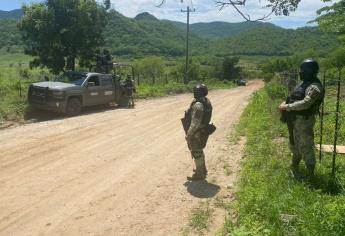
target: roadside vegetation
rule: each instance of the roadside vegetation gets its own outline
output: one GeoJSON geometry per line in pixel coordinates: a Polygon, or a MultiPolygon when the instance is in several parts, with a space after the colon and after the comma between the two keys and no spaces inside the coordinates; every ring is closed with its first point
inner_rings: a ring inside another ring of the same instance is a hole
{"type": "Polygon", "coordinates": [[[25,112],[27,109],[27,93],[29,85],[34,82],[43,81],[45,76],[50,76],[49,72],[43,69],[34,69],[30,70],[28,67],[28,61],[30,57],[27,57],[21,54],[13,54],[15,55],[1,56],[0,60],[0,123],[5,120],[14,120],[18,121],[23,119],[25,112]]]}
{"type": "MultiPolygon", "coordinates": [[[[324,159],[317,165],[315,178],[309,181],[305,180],[297,181],[291,175],[289,169],[291,155],[288,146],[288,135],[286,126],[279,121],[278,106],[287,94],[286,88],[278,80],[274,79],[266,84],[265,88],[255,94],[250,104],[246,109],[237,128],[238,135],[245,135],[247,139],[238,188],[235,202],[229,204],[229,216],[224,227],[224,235],[345,235],[345,191],[343,187],[345,183],[345,163],[344,156],[338,155],[336,162],[337,166],[336,179],[331,178],[331,154],[324,154],[324,159]]],[[[330,115],[325,117],[325,143],[329,143],[333,140],[334,116],[330,115]]],[[[325,103],[328,110],[335,106],[334,87],[329,87],[325,103]]],[[[338,144],[345,145],[345,128],[343,124],[339,132],[338,144]]],[[[343,100],[340,107],[344,112],[345,104],[343,100]]],[[[316,131],[315,144],[320,140],[316,131]]],[[[301,168],[305,172],[302,161],[301,168]]]]}
{"type": "MultiPolygon", "coordinates": [[[[184,58],[167,59],[162,57],[148,57],[144,59],[129,61],[124,59],[123,61],[134,65],[135,77],[137,88],[136,98],[142,98],[159,97],[167,95],[186,93],[191,92],[194,85],[203,82],[207,84],[210,89],[223,89],[235,87],[234,81],[244,75],[246,79],[256,77],[257,73],[255,65],[247,59],[241,60],[238,57],[228,58],[229,62],[225,63],[219,58],[211,58],[197,57],[191,62],[188,85],[183,83],[184,71],[184,58]]],[[[55,76],[48,69],[38,68],[34,68],[30,69],[29,64],[32,57],[19,53],[13,53],[0,55],[0,122],[8,121],[25,122],[26,118],[26,113],[30,112],[27,102],[27,94],[28,88],[31,83],[44,81],[47,78],[52,81],[55,76]]],[[[125,80],[130,71],[123,70],[117,72],[121,80],[125,80]]],[[[82,71],[88,71],[88,69],[79,67],[75,70],[82,71]]]]}
{"type": "Polygon", "coordinates": [[[209,227],[212,222],[212,218],[214,211],[214,209],[209,200],[205,202],[201,203],[198,207],[192,210],[189,220],[188,225],[181,229],[181,235],[185,236],[190,235],[204,235],[209,229],[209,227]]]}

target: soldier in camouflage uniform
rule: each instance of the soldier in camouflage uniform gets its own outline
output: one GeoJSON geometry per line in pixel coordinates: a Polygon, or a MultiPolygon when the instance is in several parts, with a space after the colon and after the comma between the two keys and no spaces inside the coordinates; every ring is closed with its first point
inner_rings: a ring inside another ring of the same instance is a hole
{"type": "Polygon", "coordinates": [[[205,156],[203,150],[205,148],[209,134],[207,128],[211,119],[212,113],[212,105],[207,97],[208,91],[207,87],[203,84],[194,87],[193,90],[194,95],[194,99],[188,111],[186,111],[191,113],[191,122],[188,130],[186,136],[187,143],[190,150],[195,163],[195,171],[192,176],[187,178],[189,180],[205,180],[207,173],[205,162],[205,156]]]}
{"type": "Polygon", "coordinates": [[[279,107],[280,111],[286,113],[289,128],[290,138],[290,149],[293,155],[292,160],[291,168],[295,176],[298,172],[298,167],[301,160],[303,158],[307,169],[307,173],[309,177],[313,176],[316,162],[314,150],[314,133],[313,129],[316,121],[316,115],[323,100],[325,92],[322,84],[317,77],[319,66],[317,62],[311,59],[305,59],[300,66],[300,76],[302,83],[294,89],[288,98],[287,101],[282,103],[279,107]]]}
{"type": "Polygon", "coordinates": [[[127,75],[127,78],[124,84],[125,89],[125,93],[128,100],[128,108],[134,108],[135,104],[134,103],[134,97],[133,93],[137,92],[136,91],[135,84],[133,79],[131,75],[127,75]]]}

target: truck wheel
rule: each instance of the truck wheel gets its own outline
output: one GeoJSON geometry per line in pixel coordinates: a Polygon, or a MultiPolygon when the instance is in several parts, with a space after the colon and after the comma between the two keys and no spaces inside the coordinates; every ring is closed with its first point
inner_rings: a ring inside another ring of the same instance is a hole
{"type": "Polygon", "coordinates": [[[76,98],[71,98],[68,102],[66,109],[66,114],[71,116],[75,116],[80,114],[82,105],[81,106],[81,102],[80,99],[76,98]]]}

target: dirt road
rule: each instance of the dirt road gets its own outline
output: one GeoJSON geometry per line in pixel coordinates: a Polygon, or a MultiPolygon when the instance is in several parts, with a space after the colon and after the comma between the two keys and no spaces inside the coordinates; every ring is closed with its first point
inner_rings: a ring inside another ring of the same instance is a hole
{"type": "Polygon", "coordinates": [[[211,137],[205,150],[209,171],[208,182],[192,183],[186,181],[186,176],[192,173],[192,161],[184,139],[184,134],[180,123],[180,119],[191,100],[191,94],[139,101],[135,109],[117,109],[75,117],[32,124],[0,131],[0,235],[178,235],[182,226],[186,224],[191,209],[205,199],[215,197],[228,181],[223,175],[224,170],[216,167],[220,156],[229,155],[226,151],[227,140],[232,124],[237,121],[252,93],[263,84],[259,81],[252,81],[245,87],[239,87],[229,90],[212,91],[209,95],[214,107],[213,121],[218,129],[211,137]]]}

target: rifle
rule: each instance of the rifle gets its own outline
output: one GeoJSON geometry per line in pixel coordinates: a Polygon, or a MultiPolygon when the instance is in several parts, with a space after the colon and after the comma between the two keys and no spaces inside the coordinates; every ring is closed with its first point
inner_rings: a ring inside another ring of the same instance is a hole
{"type": "Polygon", "coordinates": [[[183,118],[181,118],[181,122],[186,135],[187,135],[187,133],[191,124],[191,109],[187,109],[189,110],[185,111],[185,114],[183,118]]]}
{"type": "MultiPolygon", "coordinates": [[[[281,114],[280,120],[282,121],[280,122],[286,123],[288,128],[289,136],[289,140],[291,145],[294,145],[293,128],[293,122],[295,119],[295,114],[292,112],[288,112],[284,110],[281,114]]],[[[286,102],[286,104],[289,104],[290,102],[290,97],[287,97],[286,102]]]]}
{"type": "MultiPolygon", "coordinates": [[[[185,115],[182,119],[181,117],[181,122],[186,135],[187,135],[187,133],[191,124],[191,109],[187,109],[189,110],[185,111],[185,115]]],[[[210,135],[215,132],[216,128],[216,126],[212,123],[213,124],[209,124],[205,127],[205,131],[206,135],[210,135]]]]}

